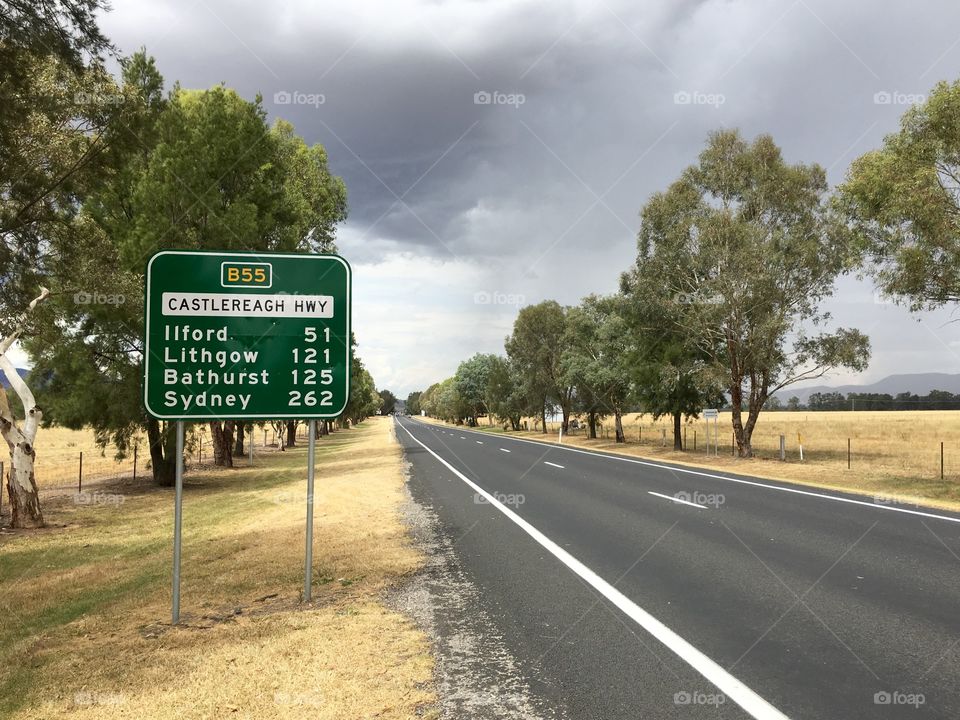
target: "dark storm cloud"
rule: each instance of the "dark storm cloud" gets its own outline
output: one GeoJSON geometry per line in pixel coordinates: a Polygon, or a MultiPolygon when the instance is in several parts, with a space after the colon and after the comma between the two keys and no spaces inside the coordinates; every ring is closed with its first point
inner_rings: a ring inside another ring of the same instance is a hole
{"type": "MultiPolygon", "coordinates": [[[[168,80],[199,88],[223,81],[250,98],[259,91],[270,114],[291,120],[300,134],[327,147],[332,169],[347,181],[351,214],[340,243],[356,262],[376,262],[398,251],[476,266],[490,279],[477,287],[519,293],[531,301],[550,296],[571,303],[586,293],[610,291],[634,257],[639,210],[651,193],[664,188],[696,157],[711,129],[739,126],[748,137],[769,131],[792,162],[820,162],[839,183],[850,161],[892,132],[912,96],[927,93],[937,80],[960,77],[960,4],[939,0],[916,6],[891,2],[628,2],[471,2],[238,5],[220,0],[193,4],[119,4],[104,27],[126,52],[146,43],[168,80]],[[478,92],[503,93],[487,105],[474,102],[478,92]]],[[[870,324],[877,311],[868,285],[843,284],[838,302],[846,324],[870,324]],[[868,301],[846,302],[858,292],[868,301]]],[[[886,310],[884,324],[874,330],[880,348],[912,319],[886,310]]]]}
{"type": "MultiPolygon", "coordinates": [[[[771,131],[792,159],[822,162],[837,181],[850,159],[889,132],[903,106],[874,104],[875,92],[923,93],[938,78],[957,74],[960,51],[949,53],[960,8],[946,1],[926,6],[924,14],[893,4],[881,10],[876,3],[626,3],[494,5],[487,14],[468,3],[373,5],[340,23],[322,21],[338,10],[295,3],[278,12],[261,4],[204,3],[170,13],[172,28],[158,28],[153,50],[168,78],[203,87],[222,80],[248,94],[261,92],[270,113],[290,119],[309,140],[323,142],[350,191],[351,225],[363,234],[445,256],[500,255],[517,251],[533,256],[563,242],[562,234],[587,211],[583,232],[602,233],[590,240],[630,244],[640,206],[649,193],[666,185],[694,158],[710,129],[740,125],[748,135],[771,131]],[[508,104],[475,104],[477,92],[503,93],[508,104]],[[513,220],[493,234],[485,220],[500,211],[513,220]],[[391,31],[390,21],[405,12],[414,20],[391,31]],[[937,70],[921,75],[946,50],[937,70]]],[[[129,49],[152,38],[127,41],[129,49]]]]}

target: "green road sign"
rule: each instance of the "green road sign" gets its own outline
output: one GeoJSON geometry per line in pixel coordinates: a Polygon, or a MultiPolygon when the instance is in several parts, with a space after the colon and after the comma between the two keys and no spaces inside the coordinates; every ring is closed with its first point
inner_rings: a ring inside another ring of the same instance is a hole
{"type": "Polygon", "coordinates": [[[144,381],[144,406],[151,416],[166,420],[332,418],[342,413],[349,399],[351,286],[351,271],[347,262],[337,255],[213,252],[168,250],[156,253],[147,263],[144,381]]]}

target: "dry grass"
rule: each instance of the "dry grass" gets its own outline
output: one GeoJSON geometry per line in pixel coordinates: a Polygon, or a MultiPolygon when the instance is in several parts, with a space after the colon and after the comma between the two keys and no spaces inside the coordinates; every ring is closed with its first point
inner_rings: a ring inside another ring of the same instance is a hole
{"type": "MultiPolygon", "coordinates": [[[[633,414],[624,417],[627,446],[613,443],[613,418],[607,418],[602,428],[604,439],[587,440],[583,430],[563,439],[565,443],[748,474],[827,488],[846,490],[878,497],[881,501],[894,500],[960,510],[960,411],[913,411],[803,412],[770,411],[762,413],[752,439],[757,458],[748,461],[731,457],[731,413],[721,413],[717,423],[719,434],[719,457],[705,455],[705,420],[685,423],[687,450],[679,453],[672,450],[672,420],[666,419],[656,422],[649,416],[633,414]],[[786,435],[787,462],[779,461],[779,434],[786,435]],[[945,478],[940,480],[940,442],[944,442],[945,478]],[[803,439],[804,461],[799,461],[798,432],[803,439]],[[847,439],[851,439],[851,469],[847,470],[847,439]],[[665,429],[667,447],[660,446],[665,429]]],[[[556,442],[560,423],[548,423],[548,437],[539,432],[511,433],[535,439],[556,442]]],[[[483,420],[479,429],[490,429],[483,420]]]]}
{"type": "MultiPolygon", "coordinates": [[[[41,493],[50,490],[76,487],[80,471],[80,453],[83,455],[82,483],[106,480],[133,479],[134,459],[132,449],[127,457],[118,460],[114,449],[97,447],[92,429],[72,430],[57,426],[39,429],[36,440],[37,461],[36,466],[36,477],[41,493]]],[[[212,456],[212,445],[207,427],[202,424],[190,425],[187,440],[187,464],[207,462],[212,456]]],[[[137,474],[139,479],[149,474],[148,464],[149,455],[146,437],[136,435],[132,444],[138,444],[137,474]]],[[[258,428],[254,433],[254,443],[255,449],[274,445],[276,438],[272,430],[268,430],[265,438],[263,430],[258,428]]],[[[0,442],[0,461],[9,467],[9,453],[6,443],[0,442]]],[[[304,433],[304,425],[299,425],[298,433],[304,433]]]]}
{"type": "Polygon", "coordinates": [[[383,591],[418,569],[421,557],[409,544],[396,508],[403,498],[402,458],[388,419],[376,419],[318,442],[313,604],[299,604],[304,550],[305,450],[260,455],[254,467],[188,474],[185,493],[181,627],[169,627],[172,492],[168,489],[121,486],[122,504],[78,507],[63,498],[45,508],[47,520],[57,526],[36,532],[0,535],[0,715],[12,717],[143,718],[407,718],[432,713],[432,661],[426,636],[379,601],[383,591]]]}

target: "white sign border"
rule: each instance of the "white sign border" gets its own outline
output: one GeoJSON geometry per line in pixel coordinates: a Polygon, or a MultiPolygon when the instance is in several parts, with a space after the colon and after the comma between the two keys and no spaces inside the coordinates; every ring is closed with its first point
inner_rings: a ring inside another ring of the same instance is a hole
{"type": "Polygon", "coordinates": [[[332,419],[342,415],[349,403],[350,393],[352,385],[350,375],[351,365],[352,305],[352,268],[344,258],[336,254],[306,254],[292,253],[183,250],[162,250],[153,254],[147,263],[145,277],[145,329],[144,338],[143,403],[146,412],[155,419],[167,421],[213,421],[225,419],[261,420],[284,419],[332,419]],[[295,258],[303,260],[334,260],[340,262],[346,270],[347,283],[346,304],[348,337],[345,342],[347,382],[346,394],[344,404],[338,411],[326,414],[302,413],[270,414],[271,415],[230,413],[221,417],[207,414],[199,415],[164,414],[155,412],[148,403],[149,364],[150,356],[147,345],[150,332],[150,294],[151,268],[154,260],[165,255],[210,256],[237,256],[243,258],[295,258]]]}

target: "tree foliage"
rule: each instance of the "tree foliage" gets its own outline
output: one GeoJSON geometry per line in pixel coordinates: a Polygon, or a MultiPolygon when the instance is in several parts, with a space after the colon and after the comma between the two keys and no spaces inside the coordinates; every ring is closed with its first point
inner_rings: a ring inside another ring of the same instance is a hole
{"type": "Polygon", "coordinates": [[[581,304],[568,310],[561,362],[565,383],[572,387],[579,404],[590,417],[591,436],[595,437],[594,416],[608,414],[614,415],[616,442],[625,442],[621,417],[633,394],[631,359],[635,354],[636,337],[629,330],[623,297],[618,295],[603,297],[592,295],[584,299],[581,304]]]}
{"type": "Polygon", "coordinates": [[[535,401],[543,422],[543,432],[547,432],[545,418],[547,404],[559,405],[563,414],[563,429],[567,432],[570,413],[573,405],[574,390],[563,370],[561,358],[566,330],[566,309],[553,300],[521,308],[515,321],[512,334],[505,341],[506,352],[511,361],[516,364],[526,385],[524,392],[530,399],[535,401]]]}
{"type": "Polygon", "coordinates": [[[846,182],[841,186],[838,204],[847,214],[861,246],[871,262],[871,268],[882,291],[906,301],[912,309],[931,308],[960,301],[960,82],[937,84],[926,102],[907,111],[902,118],[900,131],[885,138],[882,148],[866,153],[851,165],[846,182]]]}
{"type": "MultiPolygon", "coordinates": [[[[259,98],[249,102],[222,85],[202,92],[176,89],[164,97],[162,77],[144,50],[124,61],[121,92],[125,99],[121,125],[107,131],[107,164],[96,187],[85,187],[68,235],[47,240],[54,249],[41,271],[57,291],[52,302],[39,313],[42,331],[24,343],[35,362],[34,373],[43,380],[40,390],[50,421],[72,427],[92,425],[102,445],[112,441],[123,454],[136,431],[146,428],[157,482],[173,482],[173,428],[145,416],[139,398],[142,361],[143,270],[147,257],[156,250],[170,248],[306,251],[334,252],[333,229],[346,216],[343,182],[329,173],[321,146],[308,147],[283,120],[268,126],[259,98]]],[[[351,407],[352,419],[369,415],[369,397],[351,407]]],[[[217,422],[210,426],[214,438],[225,438],[217,422]]],[[[230,465],[229,448],[217,456],[230,465]]],[[[364,388],[365,377],[356,375],[355,384],[364,388]]]]}

